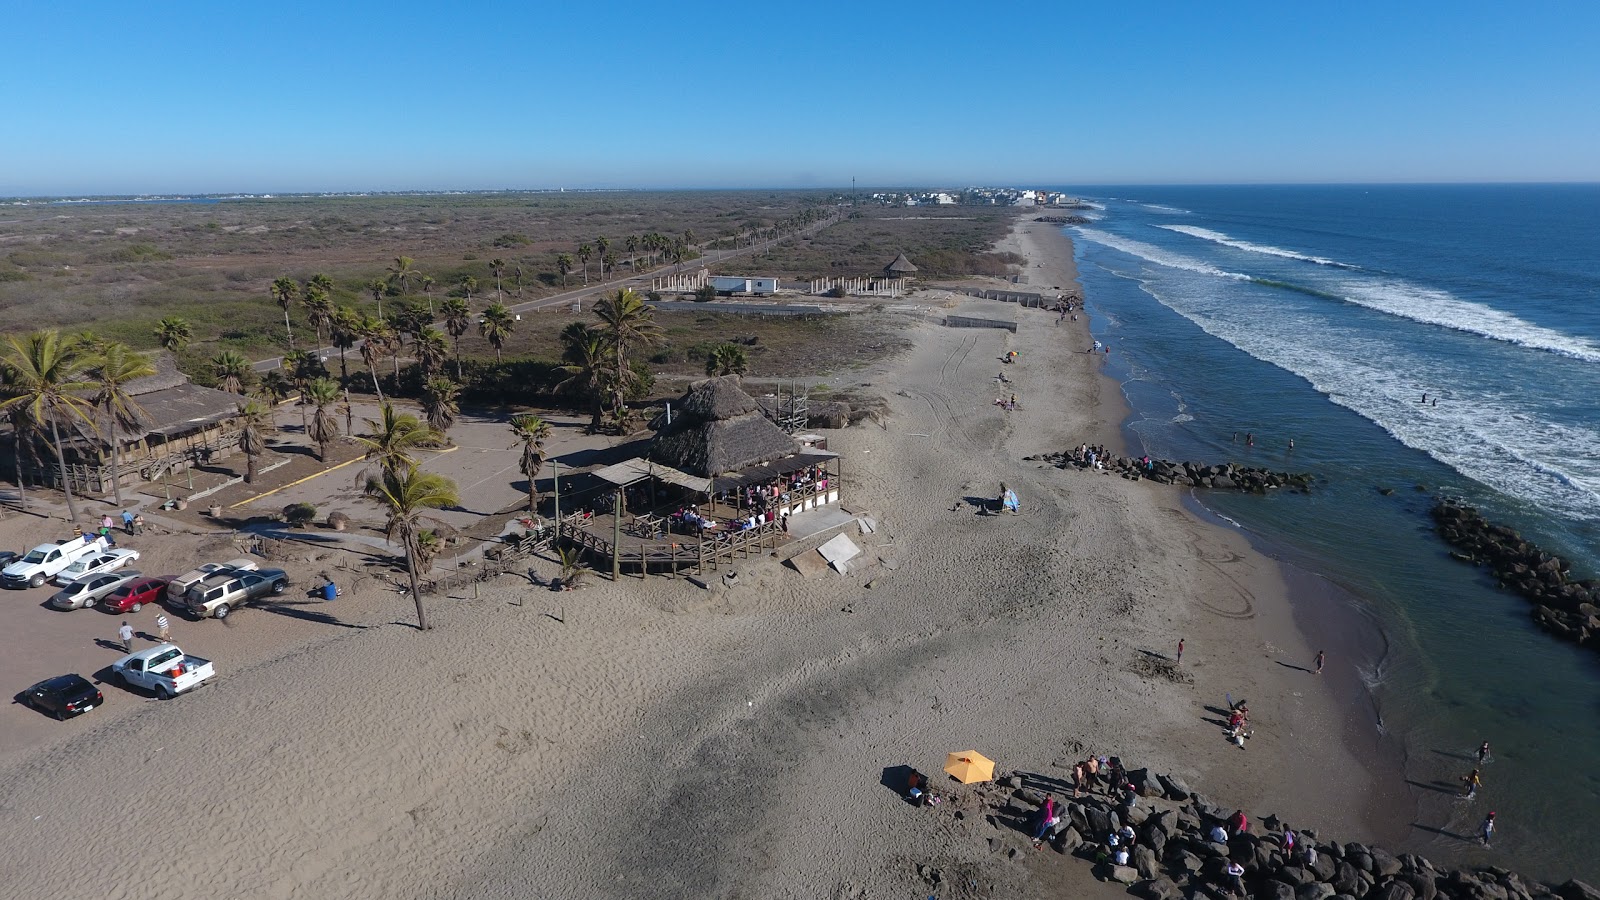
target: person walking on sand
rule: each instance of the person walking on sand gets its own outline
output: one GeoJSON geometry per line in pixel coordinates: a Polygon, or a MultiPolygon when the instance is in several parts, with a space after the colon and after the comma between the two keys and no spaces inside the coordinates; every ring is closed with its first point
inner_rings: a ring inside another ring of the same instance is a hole
{"type": "Polygon", "coordinates": [[[126,653],[132,653],[132,643],[134,636],[134,630],[128,622],[124,620],[117,632],[126,653]]]}
{"type": "Polygon", "coordinates": [[[1490,844],[1496,825],[1496,812],[1490,811],[1480,826],[1479,834],[1483,848],[1489,848],[1490,844]]]}
{"type": "Polygon", "coordinates": [[[170,637],[169,625],[169,621],[166,615],[163,613],[158,615],[155,621],[159,636],[159,640],[162,644],[168,642],[170,637]]]}
{"type": "Polygon", "coordinates": [[[144,531],[145,523],[144,517],[140,514],[135,514],[132,525],[133,534],[138,535],[142,535],[144,531]]]}
{"type": "Polygon", "coordinates": [[[134,513],[130,510],[123,510],[121,516],[123,523],[123,530],[129,535],[133,534],[134,513]]]}
{"type": "Polygon", "coordinates": [[[1181,665],[1181,661],[1184,650],[1185,641],[1181,638],[1177,646],[1175,665],[1181,665]]]}
{"type": "Polygon", "coordinates": [[[1325,662],[1325,652],[1319,649],[1315,661],[1315,669],[1314,674],[1322,674],[1325,662]]]}
{"type": "Polygon", "coordinates": [[[1478,749],[1477,754],[1478,763],[1481,766],[1492,759],[1490,748],[1490,743],[1484,740],[1478,749]]]}

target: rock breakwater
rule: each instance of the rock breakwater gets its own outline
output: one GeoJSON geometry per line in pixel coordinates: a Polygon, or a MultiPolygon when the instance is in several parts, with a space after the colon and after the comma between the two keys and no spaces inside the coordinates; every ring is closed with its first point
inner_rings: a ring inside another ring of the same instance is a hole
{"type": "Polygon", "coordinates": [[[1438,501],[1431,511],[1437,534],[1455,549],[1451,554],[1454,559],[1489,569],[1503,589],[1513,590],[1535,605],[1531,617],[1542,628],[1560,638],[1600,651],[1600,582],[1594,579],[1574,580],[1567,561],[1534,545],[1508,526],[1491,522],[1474,508],[1446,499],[1438,501]]]}
{"type": "Polygon", "coordinates": [[[1164,484],[1263,493],[1269,490],[1285,488],[1297,491],[1308,491],[1315,479],[1311,474],[1272,471],[1264,468],[1241,466],[1233,463],[1213,464],[1182,462],[1144,457],[1136,458],[1090,455],[1081,451],[1066,451],[1025,457],[1026,461],[1044,462],[1060,469],[1077,469],[1108,472],[1133,480],[1145,479],[1164,484]]]}

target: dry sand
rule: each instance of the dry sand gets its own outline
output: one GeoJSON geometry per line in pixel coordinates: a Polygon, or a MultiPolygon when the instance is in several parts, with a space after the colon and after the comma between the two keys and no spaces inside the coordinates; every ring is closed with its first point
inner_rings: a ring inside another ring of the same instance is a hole
{"type": "MultiPolygon", "coordinates": [[[[905,897],[934,893],[915,873],[920,862],[943,868],[940,897],[1113,895],[1122,889],[1092,883],[1085,867],[1052,854],[989,855],[985,837],[1026,844],[974,817],[910,808],[879,782],[884,768],[905,764],[938,773],[946,750],[980,749],[1006,768],[1067,775],[1052,762],[1099,751],[1181,775],[1213,798],[1353,839],[1373,838],[1360,802],[1372,779],[1339,739],[1347,715],[1321,680],[1297,670],[1314,653],[1293,629],[1280,570],[1236,533],[1196,521],[1173,488],[1035,466],[1021,457],[1084,442],[1114,443],[1125,412],[1115,385],[1100,377],[1084,321],[1056,326],[1053,313],[973,300],[974,311],[1017,317],[1019,332],[951,329],[908,315],[914,350],[862,379],[891,400],[889,421],[830,434],[830,447],[844,452],[847,504],[882,523],[878,534],[860,537],[872,565],[808,582],[772,560],[750,560],[735,588],[704,591],[676,579],[625,579],[558,596],[502,578],[476,600],[435,601],[437,628],[426,635],[400,624],[335,630],[280,658],[231,664],[215,688],[99,721],[86,716],[55,742],[0,759],[1,881],[10,897],[159,898],[905,897]],[[1250,698],[1257,734],[1244,751],[1225,743],[1209,712],[1227,692],[1250,698]],[[962,497],[993,497],[1003,479],[1022,495],[1021,516],[978,516],[962,497]],[[1010,414],[992,405],[1005,350],[1022,353],[1006,371],[1023,406],[1010,414]],[[1188,639],[1181,675],[1166,678],[1159,659],[1188,639]]],[[[1046,285],[1071,282],[1071,247],[1054,226],[1027,223],[1011,239],[1046,285]]],[[[387,616],[409,618],[406,601],[390,598],[387,616]]]]}

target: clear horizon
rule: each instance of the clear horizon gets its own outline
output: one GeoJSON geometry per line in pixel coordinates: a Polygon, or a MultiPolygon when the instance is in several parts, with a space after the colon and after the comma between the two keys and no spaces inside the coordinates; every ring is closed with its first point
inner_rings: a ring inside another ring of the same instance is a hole
{"type": "Polygon", "coordinates": [[[0,136],[0,196],[628,189],[842,189],[850,185],[1021,185],[1581,183],[1600,181],[1600,119],[1587,112],[1600,91],[1600,58],[1586,44],[1600,28],[1600,6],[1557,2],[1510,9],[1488,3],[1349,4],[1336,15],[1260,2],[1230,6],[1225,14],[1180,3],[1145,5],[1138,12],[1023,2],[985,19],[954,3],[811,4],[794,11],[720,3],[669,9],[624,0],[601,7],[540,8],[489,0],[443,10],[422,3],[321,5],[292,0],[269,7],[229,7],[178,0],[157,12],[109,5],[87,17],[66,8],[30,4],[12,12],[14,42],[0,66],[13,105],[0,136]]]}

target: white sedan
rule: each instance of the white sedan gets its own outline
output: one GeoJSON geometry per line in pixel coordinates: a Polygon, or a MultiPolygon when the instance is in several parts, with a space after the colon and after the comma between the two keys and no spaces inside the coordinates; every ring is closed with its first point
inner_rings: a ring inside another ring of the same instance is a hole
{"type": "Polygon", "coordinates": [[[130,549],[113,549],[103,553],[90,555],[76,561],[57,574],[53,582],[60,586],[66,586],[86,576],[114,571],[123,567],[138,559],[140,555],[138,551],[130,549]]]}

